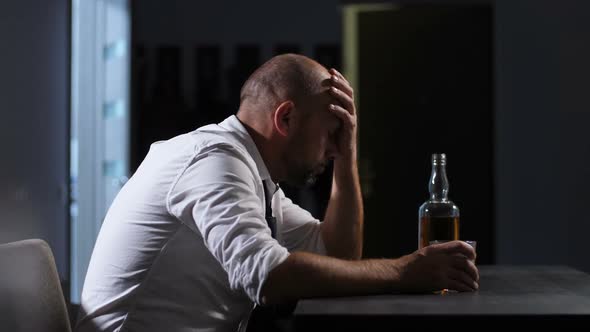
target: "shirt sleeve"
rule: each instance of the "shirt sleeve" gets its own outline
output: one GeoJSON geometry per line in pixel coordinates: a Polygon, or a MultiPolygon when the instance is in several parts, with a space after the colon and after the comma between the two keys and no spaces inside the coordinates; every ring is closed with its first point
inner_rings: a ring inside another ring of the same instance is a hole
{"type": "Polygon", "coordinates": [[[228,145],[211,148],[197,155],[178,178],[168,195],[168,211],[186,224],[194,224],[203,237],[206,246],[227,273],[231,290],[243,290],[253,302],[260,303],[260,294],[262,286],[270,271],[285,260],[289,254],[286,248],[282,247],[271,235],[270,230],[264,218],[262,198],[255,193],[262,189],[255,179],[252,167],[245,161],[245,157],[236,149],[228,145]]]}
{"type": "Polygon", "coordinates": [[[320,221],[312,216],[311,213],[292,202],[292,200],[285,196],[283,191],[279,189],[283,219],[280,231],[283,244],[290,252],[297,251],[305,251],[326,256],[326,249],[321,234],[320,221]]]}

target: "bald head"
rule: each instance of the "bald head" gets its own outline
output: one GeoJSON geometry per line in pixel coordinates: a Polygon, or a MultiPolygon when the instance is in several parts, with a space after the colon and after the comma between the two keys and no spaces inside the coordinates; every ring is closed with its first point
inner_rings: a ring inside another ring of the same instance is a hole
{"type": "Polygon", "coordinates": [[[244,84],[241,91],[240,107],[237,116],[248,132],[256,145],[274,181],[284,181],[296,185],[304,185],[312,183],[316,176],[324,169],[328,159],[332,158],[336,149],[333,137],[340,126],[340,122],[334,112],[330,112],[330,104],[339,102],[335,90],[329,90],[333,86],[333,73],[312,59],[297,54],[284,54],[272,58],[255,71],[244,84]]]}
{"type": "Polygon", "coordinates": [[[294,54],[283,54],[272,58],[255,71],[244,84],[241,90],[240,101],[240,107],[247,105],[255,106],[258,110],[272,109],[285,100],[291,100],[296,103],[320,91],[322,79],[322,72],[327,74],[327,70],[317,62],[305,56],[294,54]]]}

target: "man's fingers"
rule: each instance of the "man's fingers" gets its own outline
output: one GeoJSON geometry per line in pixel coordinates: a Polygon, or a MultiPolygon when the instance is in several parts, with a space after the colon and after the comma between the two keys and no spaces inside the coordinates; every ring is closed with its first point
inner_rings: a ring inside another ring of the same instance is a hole
{"type": "Polygon", "coordinates": [[[353,90],[351,86],[344,80],[340,78],[336,75],[331,76],[331,85],[341,90],[347,95],[352,98],[353,98],[353,90]]]}
{"type": "Polygon", "coordinates": [[[470,260],[468,262],[468,267],[466,271],[468,273],[469,273],[476,282],[479,282],[479,273],[478,269],[475,265],[474,261],[470,260]]]}
{"type": "Polygon", "coordinates": [[[479,286],[476,280],[470,275],[464,271],[462,270],[460,270],[454,269],[449,272],[449,278],[463,284],[465,286],[469,288],[469,290],[476,290],[480,287],[479,286]]]}
{"type": "Polygon", "coordinates": [[[342,107],[338,105],[332,104],[329,105],[329,110],[334,114],[346,124],[348,125],[352,125],[352,120],[351,118],[352,116],[349,111],[342,107]]]}
{"type": "Polygon", "coordinates": [[[466,259],[468,258],[460,254],[454,254],[452,257],[452,267],[459,270],[463,271],[471,276],[474,280],[478,281],[479,279],[479,275],[478,270],[472,260],[466,259]]]}
{"type": "Polygon", "coordinates": [[[329,72],[334,75],[338,76],[339,79],[341,79],[346,82],[346,84],[350,85],[350,84],[342,74],[334,68],[331,68],[329,72]]]}
{"type": "Polygon", "coordinates": [[[461,254],[467,257],[468,259],[473,260],[475,259],[475,250],[468,244],[462,241],[455,240],[457,241],[453,241],[442,243],[437,246],[445,253],[450,254],[461,254]]]}
{"type": "Polygon", "coordinates": [[[354,103],[351,97],[345,94],[342,90],[338,89],[335,87],[331,87],[330,90],[331,94],[334,96],[341,102],[345,109],[347,109],[350,114],[354,114],[354,103]]]}
{"type": "Polygon", "coordinates": [[[462,292],[471,292],[477,290],[477,287],[473,287],[466,283],[461,280],[454,279],[450,278],[448,281],[448,289],[454,290],[462,292]]]}

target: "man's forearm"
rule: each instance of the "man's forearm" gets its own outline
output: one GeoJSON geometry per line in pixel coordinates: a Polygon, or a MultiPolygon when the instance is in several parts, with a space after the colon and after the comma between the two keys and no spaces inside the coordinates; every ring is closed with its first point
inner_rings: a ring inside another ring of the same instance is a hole
{"type": "Polygon", "coordinates": [[[462,241],[451,241],[443,243],[431,245],[395,259],[377,259],[347,260],[303,252],[292,253],[286,260],[271,270],[261,290],[261,299],[264,305],[313,297],[385,293],[392,292],[420,292],[447,289],[462,291],[473,291],[478,289],[479,273],[474,263],[475,251],[471,246],[462,241]]]}
{"type": "Polygon", "coordinates": [[[334,172],[330,199],[324,220],[322,223],[322,237],[329,255],[340,258],[349,259],[360,259],[362,255],[363,239],[363,205],[356,160],[351,161],[336,161],[334,165],[334,172]]]}
{"type": "Polygon", "coordinates": [[[262,290],[262,303],[271,304],[312,297],[324,296],[351,295],[390,292],[399,288],[400,273],[395,260],[377,259],[352,261],[302,252],[295,252],[288,257],[286,261],[272,270],[262,290]]]}

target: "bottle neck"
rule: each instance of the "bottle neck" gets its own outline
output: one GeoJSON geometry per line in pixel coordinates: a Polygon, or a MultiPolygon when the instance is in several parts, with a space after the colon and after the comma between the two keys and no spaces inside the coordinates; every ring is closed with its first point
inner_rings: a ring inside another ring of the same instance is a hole
{"type": "Polygon", "coordinates": [[[448,197],[449,185],[446,173],[446,168],[444,163],[433,163],[432,167],[432,171],[429,183],[430,200],[434,201],[447,201],[448,197]]]}

